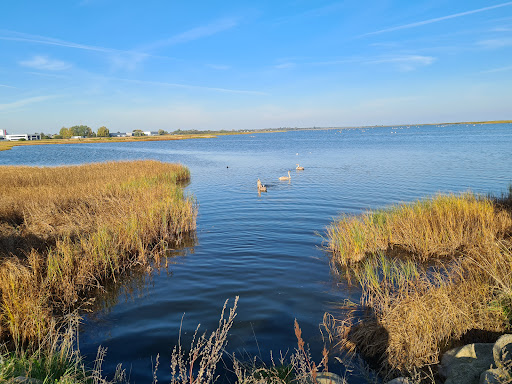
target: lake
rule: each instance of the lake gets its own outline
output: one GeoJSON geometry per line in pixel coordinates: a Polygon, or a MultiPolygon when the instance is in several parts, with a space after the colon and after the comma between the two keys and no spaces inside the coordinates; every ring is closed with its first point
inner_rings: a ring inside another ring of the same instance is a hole
{"type": "Polygon", "coordinates": [[[154,358],[160,353],[159,382],[169,381],[169,352],[177,342],[181,323],[183,344],[188,345],[196,326],[201,322],[201,330],[215,330],[224,301],[240,295],[238,314],[228,342],[227,351],[256,356],[268,363],[271,350],[275,356],[297,346],[292,324],[296,318],[316,360],[320,361],[321,337],[318,326],[326,310],[336,315],[338,303],[346,299],[359,301],[358,289],[348,287],[330,273],[328,254],[322,249],[325,227],[339,214],[356,214],[371,209],[442,193],[468,191],[498,194],[505,191],[512,182],[512,124],[413,126],[319,130],[223,136],[217,138],[174,141],[25,146],[0,153],[0,165],[26,165],[49,166],[136,159],[153,159],[169,162],[179,162],[190,168],[192,177],[187,189],[198,201],[197,234],[184,249],[176,250],[167,260],[167,265],[149,272],[134,271],[117,285],[111,286],[95,305],[95,311],[85,316],[80,335],[80,350],[92,361],[99,345],[109,348],[104,364],[104,373],[112,373],[121,362],[134,383],[151,383],[154,358]],[[256,184],[259,177],[269,192],[258,194],[256,184]],[[291,173],[291,181],[278,181],[279,176],[286,176],[289,169],[291,173]],[[306,168],[303,172],[294,170],[297,163],[306,168]]]}

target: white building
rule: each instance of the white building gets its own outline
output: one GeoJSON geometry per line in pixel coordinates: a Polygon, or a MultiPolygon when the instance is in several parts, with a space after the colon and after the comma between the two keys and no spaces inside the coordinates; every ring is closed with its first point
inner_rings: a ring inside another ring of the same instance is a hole
{"type": "Polygon", "coordinates": [[[5,139],[11,141],[18,141],[22,139],[27,140],[41,140],[41,135],[39,134],[15,134],[11,135],[5,135],[5,139]]]}
{"type": "Polygon", "coordinates": [[[158,136],[158,132],[152,131],[143,131],[144,135],[149,136],[158,136]]]}
{"type": "Polygon", "coordinates": [[[5,136],[7,136],[7,131],[4,129],[0,129],[0,139],[5,139],[5,136]]]}

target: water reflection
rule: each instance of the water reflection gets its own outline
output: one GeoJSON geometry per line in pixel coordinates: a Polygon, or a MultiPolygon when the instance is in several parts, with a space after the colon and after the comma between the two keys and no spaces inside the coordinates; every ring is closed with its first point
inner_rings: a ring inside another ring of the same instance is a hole
{"type": "Polygon", "coordinates": [[[147,295],[150,287],[154,284],[154,276],[165,274],[168,278],[172,278],[174,266],[185,262],[185,258],[190,254],[194,254],[194,248],[197,242],[197,237],[195,233],[188,233],[183,236],[178,244],[171,248],[167,248],[164,255],[159,256],[152,260],[149,265],[138,265],[126,271],[114,280],[110,280],[103,284],[103,287],[96,289],[92,294],[93,299],[89,301],[87,322],[93,322],[98,321],[107,314],[120,303],[132,302],[137,299],[140,299],[147,295]]]}

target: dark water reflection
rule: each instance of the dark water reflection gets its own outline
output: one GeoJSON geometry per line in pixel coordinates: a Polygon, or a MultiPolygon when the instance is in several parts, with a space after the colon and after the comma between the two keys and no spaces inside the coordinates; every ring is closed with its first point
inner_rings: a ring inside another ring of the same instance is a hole
{"type": "Polygon", "coordinates": [[[245,351],[268,360],[270,351],[293,349],[295,345],[293,322],[296,317],[315,355],[319,356],[321,345],[318,326],[325,311],[336,311],[336,304],[346,298],[358,301],[358,291],[340,285],[330,274],[327,256],[321,248],[324,229],[338,214],[357,214],[369,208],[378,208],[403,201],[409,201],[439,192],[460,192],[470,189],[478,193],[501,193],[512,180],[512,125],[387,127],[371,129],[314,131],[226,136],[214,139],[114,144],[115,143],[18,147],[0,154],[0,164],[55,165],[131,159],[154,159],[185,164],[191,169],[192,181],[186,189],[198,199],[199,211],[196,242],[170,258],[168,268],[156,269],[150,274],[136,270],[120,284],[109,288],[97,310],[86,318],[80,341],[82,352],[93,358],[99,344],[109,348],[104,369],[111,373],[119,361],[129,370],[133,382],[142,383],[151,382],[151,358],[160,353],[159,381],[167,381],[169,355],[178,338],[178,332],[184,312],[183,333],[187,345],[197,324],[211,331],[216,327],[221,309],[225,299],[240,295],[238,315],[229,340],[228,351],[245,351]],[[255,184],[259,177],[268,187],[268,192],[258,195],[255,184]],[[291,182],[277,181],[291,169],[291,182]],[[305,171],[295,171],[295,163],[303,164],[305,171]]]}

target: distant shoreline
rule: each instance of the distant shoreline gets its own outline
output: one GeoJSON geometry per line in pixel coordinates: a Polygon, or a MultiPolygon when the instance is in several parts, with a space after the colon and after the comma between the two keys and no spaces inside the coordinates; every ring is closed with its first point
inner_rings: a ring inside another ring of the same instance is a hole
{"type": "Polygon", "coordinates": [[[307,130],[320,130],[343,129],[375,128],[405,126],[424,126],[447,125],[471,125],[496,124],[507,124],[512,123],[512,120],[498,120],[494,121],[455,122],[434,123],[378,125],[364,126],[326,127],[308,127],[304,128],[292,127],[270,128],[251,130],[219,132],[213,131],[205,131],[200,133],[184,134],[169,134],[158,136],[126,137],[96,137],[77,139],[51,139],[28,141],[0,141],[0,151],[8,150],[15,146],[32,145],[74,144],[97,143],[116,143],[150,141],[165,141],[209,138],[214,138],[218,136],[263,133],[274,133],[307,130]]]}

